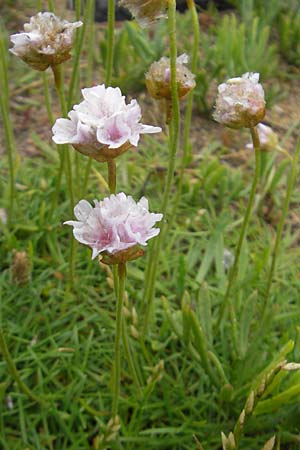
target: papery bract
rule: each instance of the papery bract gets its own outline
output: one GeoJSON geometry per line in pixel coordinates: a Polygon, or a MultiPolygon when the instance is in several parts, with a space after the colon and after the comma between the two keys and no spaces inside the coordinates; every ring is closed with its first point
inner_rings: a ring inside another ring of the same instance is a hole
{"type": "Polygon", "coordinates": [[[46,70],[50,66],[57,65],[70,58],[70,51],[73,45],[74,35],[75,30],[82,25],[81,21],[71,23],[65,20],[60,19],[54,14],[50,12],[41,12],[31,18],[29,23],[24,23],[24,32],[9,36],[14,46],[10,51],[23,60],[30,66],[37,70],[42,71],[46,70]]]}
{"type": "MultiPolygon", "coordinates": [[[[171,99],[171,88],[170,59],[166,57],[162,57],[160,60],[153,63],[146,74],[146,82],[147,88],[151,96],[158,99],[165,98],[169,100],[171,99]]],[[[178,95],[179,99],[185,97],[196,86],[195,77],[185,65],[189,59],[187,54],[181,54],[176,61],[176,78],[178,95]]]]}
{"type": "Polygon", "coordinates": [[[259,73],[246,73],[241,77],[233,78],[218,86],[218,94],[216,102],[215,111],[213,115],[214,119],[220,123],[229,127],[236,128],[243,128],[241,127],[251,128],[257,125],[265,116],[265,101],[263,88],[259,82],[259,73]]]}
{"type": "Polygon", "coordinates": [[[125,7],[129,9],[131,13],[142,27],[148,26],[150,24],[161,18],[167,17],[168,0],[119,0],[119,5],[125,7]]]}
{"type": "MultiPolygon", "coordinates": [[[[272,151],[278,148],[278,137],[271,127],[261,123],[259,123],[256,128],[257,130],[260,143],[260,150],[263,151],[272,151]]],[[[251,142],[246,145],[247,150],[248,149],[253,149],[253,143],[251,142]]]]}
{"type": "Polygon", "coordinates": [[[132,146],[137,146],[141,134],[160,132],[162,128],[145,125],[140,123],[141,115],[141,110],[136,100],[132,100],[128,105],[119,88],[106,87],[102,84],[94,87],[83,89],[82,92],[84,99],[80,104],[74,106],[73,110],[69,112],[68,119],[61,118],[57,120],[53,128],[53,139],[55,143],[60,144],[70,143],[80,152],[93,158],[99,161],[106,161],[114,158],[125,151],[132,146]]]}
{"type": "MultiPolygon", "coordinates": [[[[74,208],[74,213],[77,221],[68,221],[64,223],[73,226],[73,233],[75,238],[80,242],[91,247],[93,251],[92,256],[93,260],[98,255],[103,252],[108,256],[112,255],[117,263],[119,255],[123,263],[124,258],[133,259],[132,250],[128,250],[128,256],[125,251],[139,245],[146,246],[148,240],[159,234],[160,228],[154,228],[155,223],[161,220],[164,215],[160,214],[150,213],[148,207],[148,201],[144,196],[137,204],[131,196],[127,196],[123,193],[119,193],[115,195],[113,194],[101,201],[94,200],[95,207],[92,207],[90,203],[85,200],[81,200],[74,208]]],[[[139,250],[137,249],[138,256],[140,256],[139,250]]]]}

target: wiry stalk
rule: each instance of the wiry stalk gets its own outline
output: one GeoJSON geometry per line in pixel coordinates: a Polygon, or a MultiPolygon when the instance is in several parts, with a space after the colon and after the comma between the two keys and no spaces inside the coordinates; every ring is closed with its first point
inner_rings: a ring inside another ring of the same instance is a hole
{"type": "Polygon", "coordinates": [[[164,192],[161,210],[164,216],[164,223],[162,224],[160,234],[152,246],[149,262],[150,267],[148,269],[145,281],[144,300],[146,304],[146,308],[144,320],[143,333],[144,339],[149,325],[153,303],[155,290],[155,283],[159,257],[164,235],[166,224],[166,218],[173,179],[174,177],[175,161],[179,138],[180,126],[180,116],[176,76],[176,61],[177,57],[176,34],[176,0],[169,0],[168,16],[170,47],[171,90],[172,98],[172,109],[171,120],[169,126],[169,161],[167,173],[167,177],[164,192]]]}

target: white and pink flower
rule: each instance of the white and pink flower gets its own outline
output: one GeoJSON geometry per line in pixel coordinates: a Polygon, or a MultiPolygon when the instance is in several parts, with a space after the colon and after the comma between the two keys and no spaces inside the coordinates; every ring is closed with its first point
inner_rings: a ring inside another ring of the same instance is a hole
{"type": "Polygon", "coordinates": [[[214,119],[218,122],[229,127],[236,128],[243,128],[241,127],[251,128],[257,125],[265,116],[265,104],[264,91],[262,86],[259,82],[259,73],[246,73],[241,77],[233,78],[218,86],[218,94],[216,102],[215,111],[213,115],[214,119]]]}
{"type": "Polygon", "coordinates": [[[132,100],[128,105],[119,88],[106,87],[102,84],[94,87],[83,89],[82,92],[84,99],[80,104],[74,106],[73,110],[69,112],[68,119],[62,118],[58,119],[52,129],[54,142],[58,144],[72,144],[78,151],[99,161],[106,161],[117,156],[125,151],[132,146],[137,146],[141,134],[153,133],[157,133],[161,131],[161,127],[154,127],[140,123],[141,117],[141,110],[136,100],[132,100]]]}
{"type": "Polygon", "coordinates": [[[77,241],[92,248],[92,259],[96,258],[100,253],[116,256],[123,254],[127,250],[140,245],[146,246],[148,240],[158,235],[161,229],[154,227],[155,223],[161,221],[163,214],[149,213],[148,201],[144,196],[137,204],[131,196],[127,196],[123,193],[119,193],[115,195],[113,194],[101,201],[94,200],[95,207],[85,200],[81,200],[74,208],[74,213],[77,221],[68,221],[64,223],[73,226],[73,234],[77,241]]]}
{"type": "Polygon", "coordinates": [[[54,14],[50,12],[40,12],[36,15],[30,18],[30,22],[24,24],[24,31],[10,36],[10,38],[14,46],[10,51],[23,60],[30,66],[37,70],[44,71],[50,66],[57,65],[70,58],[70,51],[73,45],[74,35],[76,29],[82,25],[81,21],[71,23],[65,20],[60,19],[54,14]]]}

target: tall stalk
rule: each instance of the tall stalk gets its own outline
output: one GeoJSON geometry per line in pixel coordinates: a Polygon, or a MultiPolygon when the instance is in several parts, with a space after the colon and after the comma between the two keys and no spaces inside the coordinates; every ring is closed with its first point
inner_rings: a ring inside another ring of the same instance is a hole
{"type": "Polygon", "coordinates": [[[110,85],[112,76],[113,63],[114,51],[114,37],[115,15],[115,0],[108,0],[108,44],[107,48],[106,69],[106,77],[105,81],[106,87],[110,85]]]}
{"type": "Polygon", "coordinates": [[[120,391],[121,364],[121,341],[123,318],[123,306],[125,289],[126,271],[126,264],[121,262],[118,266],[118,290],[117,301],[116,324],[115,347],[114,355],[113,378],[113,394],[112,413],[112,417],[115,418],[118,414],[118,407],[120,391]]]}
{"type": "Polygon", "coordinates": [[[290,202],[294,187],[297,173],[297,164],[299,159],[300,147],[300,140],[296,147],[291,165],[290,173],[288,177],[288,181],[286,195],[283,204],[282,211],[277,229],[275,242],[273,252],[271,264],[267,279],[267,283],[265,292],[263,300],[262,312],[261,317],[261,324],[260,328],[264,325],[269,306],[270,294],[275,271],[278,254],[282,237],[283,230],[289,208],[290,202]]]}
{"type": "Polygon", "coordinates": [[[9,107],[9,90],[8,81],[7,58],[7,51],[4,39],[5,35],[1,25],[0,30],[0,85],[1,89],[0,100],[0,110],[3,122],[5,139],[9,169],[9,196],[8,219],[8,223],[13,222],[14,212],[14,207],[16,198],[15,179],[15,158],[17,153],[15,143],[13,129],[13,123],[10,118],[9,107]]]}
{"type": "Polygon", "coordinates": [[[176,61],[177,57],[176,34],[176,0],[169,0],[168,5],[168,20],[170,47],[171,90],[172,97],[171,110],[171,118],[169,126],[169,159],[166,182],[164,192],[161,210],[164,216],[164,222],[161,227],[161,231],[151,250],[149,260],[149,267],[146,274],[144,295],[144,299],[146,303],[146,308],[143,329],[143,339],[147,332],[154,299],[155,289],[155,282],[159,258],[166,227],[166,219],[169,203],[169,199],[174,176],[175,162],[179,139],[180,125],[180,116],[176,77],[176,61]]]}
{"type": "Polygon", "coordinates": [[[229,274],[229,278],[224,298],[220,310],[217,326],[219,326],[224,316],[226,309],[229,304],[229,312],[232,325],[232,329],[235,340],[237,340],[236,333],[236,318],[233,303],[231,299],[232,290],[237,276],[241,252],[246,235],[255,198],[256,190],[259,182],[261,161],[259,136],[256,128],[250,128],[253,143],[253,147],[255,151],[255,171],[247,206],[236,250],[234,262],[229,274]]]}
{"type": "MultiPolygon", "coordinates": [[[[64,167],[64,162],[66,159],[66,175],[68,187],[70,198],[70,206],[73,213],[74,206],[75,202],[74,197],[73,184],[72,167],[71,158],[68,145],[61,145],[61,160],[62,162],[61,167],[64,167]]],[[[63,78],[62,73],[62,69],[61,65],[52,66],[55,84],[58,95],[60,103],[63,118],[67,116],[67,105],[64,90],[63,78]]],[[[69,265],[69,287],[72,288],[74,280],[75,264],[76,240],[72,238],[71,243],[69,265]]]]}
{"type": "MultiPolygon", "coordinates": [[[[177,210],[181,195],[184,176],[185,171],[189,157],[190,141],[190,132],[192,116],[194,93],[193,89],[188,96],[183,131],[183,149],[179,172],[179,177],[178,186],[174,202],[173,208],[168,227],[168,229],[171,229],[174,218],[175,219],[177,210]]],[[[191,13],[193,30],[193,40],[191,64],[191,71],[193,74],[197,73],[198,59],[198,55],[200,39],[200,31],[199,20],[196,7],[194,0],[187,0],[188,7],[191,13]]]]}

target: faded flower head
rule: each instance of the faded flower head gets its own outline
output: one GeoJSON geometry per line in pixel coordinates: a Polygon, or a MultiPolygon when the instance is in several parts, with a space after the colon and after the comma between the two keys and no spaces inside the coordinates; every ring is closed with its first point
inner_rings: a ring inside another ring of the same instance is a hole
{"type": "Polygon", "coordinates": [[[142,27],[145,27],[159,19],[167,16],[168,0],[119,0],[119,5],[125,7],[129,9],[131,13],[142,27]]]}
{"type": "Polygon", "coordinates": [[[125,99],[119,88],[106,87],[102,84],[94,87],[83,89],[82,92],[84,99],[79,105],[75,105],[72,111],[68,113],[68,119],[62,118],[57,120],[52,129],[54,135],[53,139],[55,143],[62,144],[71,143],[76,150],[99,161],[107,161],[116,157],[127,150],[132,146],[137,146],[139,140],[140,134],[161,132],[161,128],[140,124],[141,110],[136,100],[131,100],[130,104],[126,104],[125,99]]]}
{"type": "MultiPolygon", "coordinates": [[[[160,60],[153,63],[146,74],[146,85],[151,96],[157,99],[165,98],[169,100],[171,99],[171,82],[170,63],[170,59],[166,57],[162,57],[160,60]]],[[[176,76],[178,95],[179,99],[185,97],[196,86],[195,77],[185,65],[189,61],[188,55],[182,54],[177,58],[176,67],[176,76]]]]}
{"type": "Polygon", "coordinates": [[[101,201],[94,200],[94,208],[86,200],[82,200],[74,207],[74,213],[77,221],[68,221],[64,223],[73,226],[73,233],[76,240],[92,248],[92,259],[104,252],[103,258],[108,257],[110,263],[124,262],[127,260],[135,259],[143,253],[138,245],[146,246],[148,240],[158,235],[161,229],[154,227],[155,223],[161,220],[164,215],[160,214],[150,213],[148,207],[148,201],[144,196],[137,204],[131,196],[126,196],[123,192],[110,196],[101,201]]]}
{"type": "Polygon", "coordinates": [[[59,64],[70,58],[70,51],[73,45],[74,33],[76,29],[82,25],[81,21],[71,23],[65,20],[59,18],[51,12],[40,12],[31,18],[29,23],[24,24],[24,31],[17,34],[11,35],[10,39],[14,46],[10,51],[24,61],[30,66],[39,71],[44,71],[50,66],[59,64]]]}
{"type": "MultiPolygon", "coordinates": [[[[259,123],[256,128],[257,130],[260,143],[260,150],[263,151],[272,151],[279,147],[278,146],[279,143],[277,134],[274,132],[272,128],[264,124],[260,123],[259,123]]],[[[246,144],[246,148],[252,150],[253,148],[253,142],[246,144]]]]}
{"type": "Polygon", "coordinates": [[[19,285],[25,285],[30,281],[31,277],[31,264],[28,255],[26,251],[18,251],[14,250],[13,255],[11,267],[11,273],[13,282],[19,285]]]}
{"type": "Polygon", "coordinates": [[[264,91],[262,86],[259,82],[259,73],[247,73],[241,76],[243,77],[229,79],[226,83],[219,85],[215,109],[213,116],[216,121],[229,127],[236,128],[243,128],[241,127],[251,128],[257,125],[265,116],[265,104],[264,91]]]}

